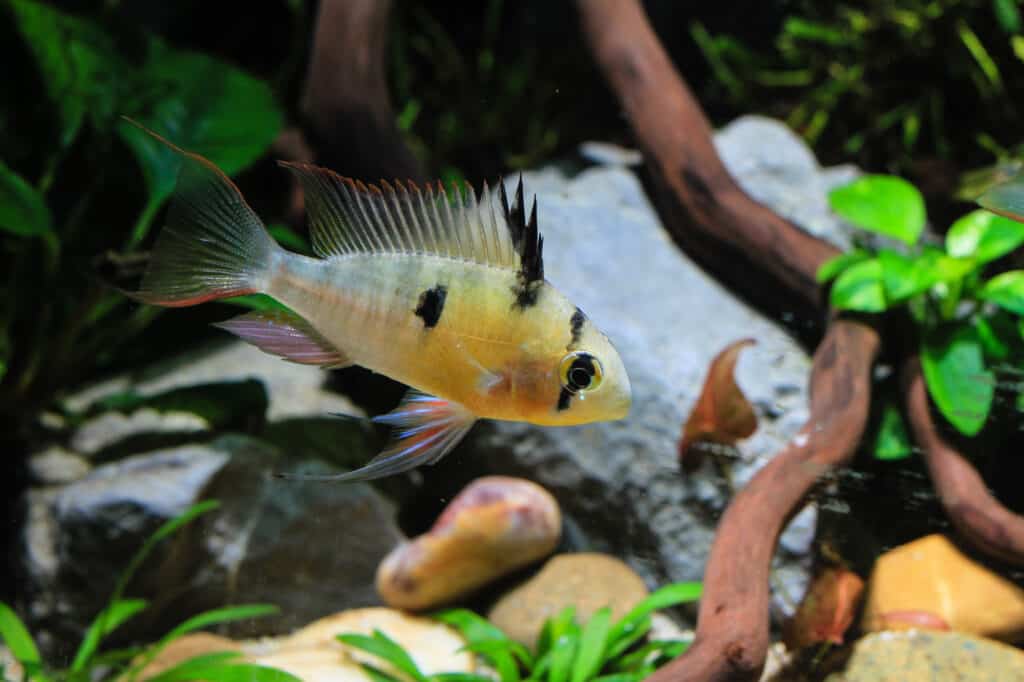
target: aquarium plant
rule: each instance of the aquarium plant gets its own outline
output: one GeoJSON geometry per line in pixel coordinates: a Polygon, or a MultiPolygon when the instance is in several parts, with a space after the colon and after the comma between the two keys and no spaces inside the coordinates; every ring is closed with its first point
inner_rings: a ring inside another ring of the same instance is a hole
{"type": "MultiPolygon", "coordinates": [[[[29,631],[10,606],[0,602],[0,639],[24,670],[24,679],[28,682],[92,682],[98,680],[134,682],[142,671],[173,641],[191,632],[219,624],[269,615],[278,611],[274,606],[259,604],[232,606],[210,610],[190,617],[150,644],[102,651],[101,646],[106,638],[147,608],[148,602],[143,599],[125,597],[124,592],[130,581],[159,543],[196,518],[217,508],[218,503],[212,500],[198,503],[164,524],[151,535],[131,559],[119,578],[106,606],[98,613],[86,631],[69,666],[60,668],[44,663],[29,631]]],[[[267,682],[299,682],[297,678],[283,671],[240,661],[238,652],[221,652],[200,655],[177,664],[149,678],[149,682],[185,682],[189,680],[267,682]]],[[[1,679],[9,679],[5,672],[1,679]]]]}
{"type": "MultiPolygon", "coordinates": [[[[818,272],[820,282],[831,282],[830,302],[835,309],[875,314],[898,309],[912,322],[914,334],[908,341],[919,355],[929,394],[941,414],[961,435],[974,437],[984,428],[992,409],[997,371],[1018,372],[1024,358],[1024,270],[999,267],[997,262],[1024,244],[1024,225],[981,208],[958,218],[949,228],[942,242],[923,237],[926,220],[925,202],[915,186],[896,176],[868,175],[832,191],[828,197],[833,210],[859,229],[882,238],[882,242],[860,239],[857,247],[825,263],[818,272]]],[[[882,418],[886,453],[899,453],[900,415],[889,407],[882,418]]],[[[1018,402],[1024,401],[1024,394],[1017,385],[1018,402]]]]}
{"type": "MultiPolygon", "coordinates": [[[[637,682],[686,650],[690,642],[681,640],[655,640],[641,643],[651,630],[651,615],[654,611],[700,599],[701,583],[685,582],[665,586],[649,595],[618,621],[613,621],[608,607],[596,611],[585,624],[577,624],[574,608],[570,606],[545,622],[533,650],[510,638],[497,627],[474,612],[464,609],[452,609],[435,614],[434,618],[456,628],[468,643],[463,649],[477,654],[495,671],[500,682],[534,681],[539,682],[637,682]]],[[[338,639],[343,643],[373,654],[415,682],[493,682],[493,677],[477,673],[443,673],[428,675],[419,670],[412,658],[403,648],[379,630],[371,636],[359,634],[339,634],[338,639]]],[[[363,667],[375,682],[399,682],[398,678],[376,666],[363,663],[363,667]]]]}
{"type": "Polygon", "coordinates": [[[3,99],[0,121],[23,122],[17,135],[0,135],[0,356],[0,416],[25,415],[49,403],[56,391],[124,358],[123,349],[145,329],[160,311],[136,305],[102,280],[98,268],[103,263],[118,271],[141,271],[148,236],[175,185],[180,157],[123,119],[125,115],[184,148],[207,156],[228,174],[238,173],[264,154],[281,126],[283,115],[268,84],[234,66],[206,54],[180,49],[107,11],[78,16],[32,0],[12,0],[0,8],[14,39],[3,47],[15,72],[29,74],[23,92],[41,95],[3,99]]]}

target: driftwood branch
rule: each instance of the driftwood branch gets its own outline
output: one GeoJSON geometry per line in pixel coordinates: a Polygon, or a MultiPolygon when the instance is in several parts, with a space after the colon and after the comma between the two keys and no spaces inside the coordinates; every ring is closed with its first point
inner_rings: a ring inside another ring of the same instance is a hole
{"type": "Polygon", "coordinates": [[[714,149],[711,126],[660,43],[637,0],[578,0],[583,32],[598,65],[625,112],[651,177],[652,197],[666,228],[686,253],[719,280],[769,314],[794,318],[802,337],[808,326],[820,328],[823,319],[822,288],[815,280],[815,272],[823,262],[838,252],[835,248],[801,230],[766,207],[751,199],[729,174],[714,149]]]}
{"type": "Polygon", "coordinates": [[[915,441],[921,448],[938,496],[952,522],[965,539],[984,552],[1019,565],[1024,564],[1024,518],[1008,510],[993,497],[975,468],[953,447],[943,438],[931,412],[925,383],[918,358],[914,357],[905,362],[902,379],[906,410],[915,441]]]}
{"type": "Polygon", "coordinates": [[[320,0],[312,51],[301,108],[305,119],[306,138],[315,151],[317,162],[344,175],[373,182],[383,179],[423,180],[423,174],[418,162],[404,142],[396,123],[386,79],[386,49],[391,0],[320,0]]]}

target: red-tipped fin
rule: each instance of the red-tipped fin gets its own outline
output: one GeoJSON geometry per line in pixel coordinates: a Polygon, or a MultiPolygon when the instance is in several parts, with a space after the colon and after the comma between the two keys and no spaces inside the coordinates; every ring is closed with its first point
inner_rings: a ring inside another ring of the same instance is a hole
{"type": "Polygon", "coordinates": [[[393,443],[361,469],[341,474],[325,475],[277,474],[279,478],[298,480],[315,480],[351,482],[372,480],[407,471],[425,464],[434,464],[454,448],[463,438],[476,420],[476,416],[460,404],[410,389],[399,406],[389,413],[373,418],[374,422],[388,424],[396,429],[393,443]]]}
{"type": "Polygon", "coordinates": [[[319,334],[308,322],[296,314],[285,311],[257,311],[238,316],[213,325],[232,333],[265,352],[299,364],[317,365],[335,368],[351,364],[348,358],[319,334]]]}

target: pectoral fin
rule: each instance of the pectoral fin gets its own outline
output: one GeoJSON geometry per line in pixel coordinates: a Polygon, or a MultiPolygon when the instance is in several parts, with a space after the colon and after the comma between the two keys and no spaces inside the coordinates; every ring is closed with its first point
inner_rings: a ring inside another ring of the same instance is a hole
{"type": "Polygon", "coordinates": [[[371,480],[403,472],[425,464],[434,464],[455,447],[462,439],[476,420],[476,416],[460,404],[416,391],[410,390],[399,406],[389,413],[373,418],[373,422],[391,425],[396,431],[392,443],[365,466],[348,473],[329,475],[276,474],[281,479],[317,480],[351,482],[371,480]]]}

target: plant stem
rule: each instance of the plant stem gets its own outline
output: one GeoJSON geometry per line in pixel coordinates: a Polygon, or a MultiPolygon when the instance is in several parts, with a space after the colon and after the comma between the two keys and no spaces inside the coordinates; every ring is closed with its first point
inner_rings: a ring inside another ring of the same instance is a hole
{"type": "Polygon", "coordinates": [[[148,200],[133,228],[129,239],[126,244],[125,251],[132,251],[141,243],[147,234],[150,226],[158,211],[162,204],[162,197],[156,196],[151,196],[148,200]]]}

